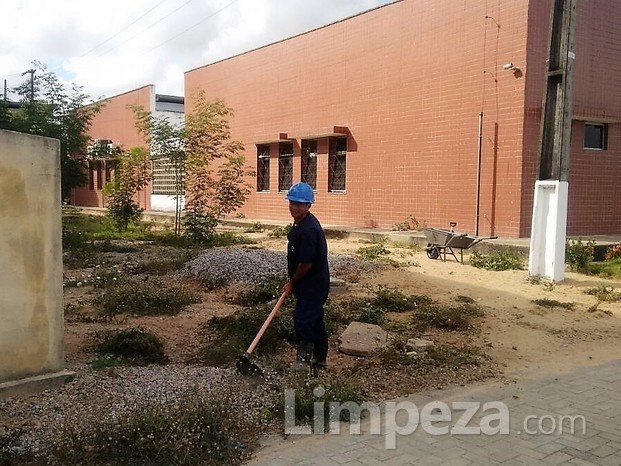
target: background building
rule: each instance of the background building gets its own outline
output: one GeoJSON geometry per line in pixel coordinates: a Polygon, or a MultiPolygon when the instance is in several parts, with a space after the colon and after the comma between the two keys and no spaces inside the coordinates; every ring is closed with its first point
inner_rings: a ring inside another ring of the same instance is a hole
{"type": "MultiPolygon", "coordinates": [[[[185,73],[186,109],[191,112],[193,90],[204,89],[208,98],[222,98],[235,111],[231,135],[245,144],[247,161],[257,173],[253,192],[242,211],[248,218],[290,220],[282,193],[293,183],[305,179],[315,187],[317,200],[313,209],[325,224],[390,228],[411,216],[427,226],[447,227],[454,220],[461,230],[486,234],[518,238],[529,235],[534,184],[538,171],[539,132],[552,1],[506,0],[437,0],[432,3],[419,0],[402,0],[309,32],[185,73]]],[[[578,1],[574,95],[574,115],[570,161],[568,235],[621,233],[621,10],[614,0],[578,1]]]]}
{"type": "MultiPolygon", "coordinates": [[[[106,99],[101,112],[94,117],[89,133],[93,141],[93,148],[102,149],[108,148],[112,150],[118,148],[125,150],[145,145],[145,141],[135,128],[135,116],[130,107],[135,105],[140,106],[151,113],[155,117],[164,117],[174,124],[184,123],[184,97],[156,94],[153,84],[143,87],[106,99]]],[[[71,204],[82,206],[105,207],[105,200],[103,189],[105,183],[111,180],[114,173],[114,161],[109,158],[85,155],[84,160],[88,175],[88,185],[72,190],[71,204]]],[[[175,211],[175,197],[174,174],[168,163],[161,161],[154,163],[151,182],[146,189],[138,193],[137,202],[144,210],[175,211]]]]}

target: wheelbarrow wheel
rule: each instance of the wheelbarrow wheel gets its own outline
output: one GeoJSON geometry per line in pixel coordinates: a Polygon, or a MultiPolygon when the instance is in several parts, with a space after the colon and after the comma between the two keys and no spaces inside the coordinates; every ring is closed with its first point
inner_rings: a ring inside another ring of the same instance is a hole
{"type": "Polygon", "coordinates": [[[429,242],[426,249],[428,258],[431,259],[435,260],[439,258],[440,256],[440,251],[438,247],[433,245],[429,242]]]}

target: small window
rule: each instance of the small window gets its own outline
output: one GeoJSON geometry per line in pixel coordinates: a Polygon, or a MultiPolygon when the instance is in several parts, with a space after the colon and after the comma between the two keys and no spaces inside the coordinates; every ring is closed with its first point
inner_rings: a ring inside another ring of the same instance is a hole
{"type": "Polygon", "coordinates": [[[302,140],[301,167],[301,181],[308,183],[314,190],[316,189],[317,167],[317,140],[302,140]]]}
{"type": "Polygon", "coordinates": [[[279,191],[285,191],[291,188],[293,176],[293,143],[279,143],[279,168],[278,187],[279,191]]]}
{"type": "Polygon", "coordinates": [[[269,191],[270,177],[270,145],[257,145],[257,191],[269,191]]]}
{"type": "Polygon", "coordinates": [[[346,165],[347,143],[347,138],[335,138],[330,141],[328,185],[328,191],[345,191],[346,183],[346,165]]]}
{"type": "Polygon", "coordinates": [[[591,123],[585,123],[584,140],[584,148],[588,149],[607,150],[607,124],[591,123]]]}

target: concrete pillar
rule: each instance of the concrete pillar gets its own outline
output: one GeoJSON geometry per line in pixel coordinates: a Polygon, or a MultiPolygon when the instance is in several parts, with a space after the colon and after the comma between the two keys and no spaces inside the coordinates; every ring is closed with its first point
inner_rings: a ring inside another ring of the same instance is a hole
{"type": "Polygon", "coordinates": [[[11,396],[18,393],[39,390],[72,375],[64,369],[64,321],[63,312],[60,173],[59,140],[0,130],[0,396],[11,396]]]}

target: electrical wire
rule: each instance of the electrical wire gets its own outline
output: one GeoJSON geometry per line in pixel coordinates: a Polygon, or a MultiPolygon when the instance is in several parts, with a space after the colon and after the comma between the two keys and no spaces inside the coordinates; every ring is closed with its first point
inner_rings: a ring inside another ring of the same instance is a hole
{"type": "Polygon", "coordinates": [[[148,14],[156,8],[167,0],[163,0],[158,3],[122,29],[110,37],[89,50],[80,56],[79,58],[82,58],[108,42],[126,30],[148,14]]]}
{"type": "Polygon", "coordinates": [[[135,34],[124,41],[109,49],[98,56],[99,57],[103,56],[118,48],[139,35],[145,32],[162,21],[178,11],[193,1],[194,0],[189,0],[165,16],[161,18],[135,34]]]}
{"type": "Polygon", "coordinates": [[[202,19],[198,22],[184,30],[179,33],[156,46],[148,50],[145,54],[147,54],[160,47],[175,39],[196,27],[205,21],[213,17],[219,13],[232,5],[239,0],[232,0],[232,1],[220,9],[216,11],[208,16],[202,19]]]}

